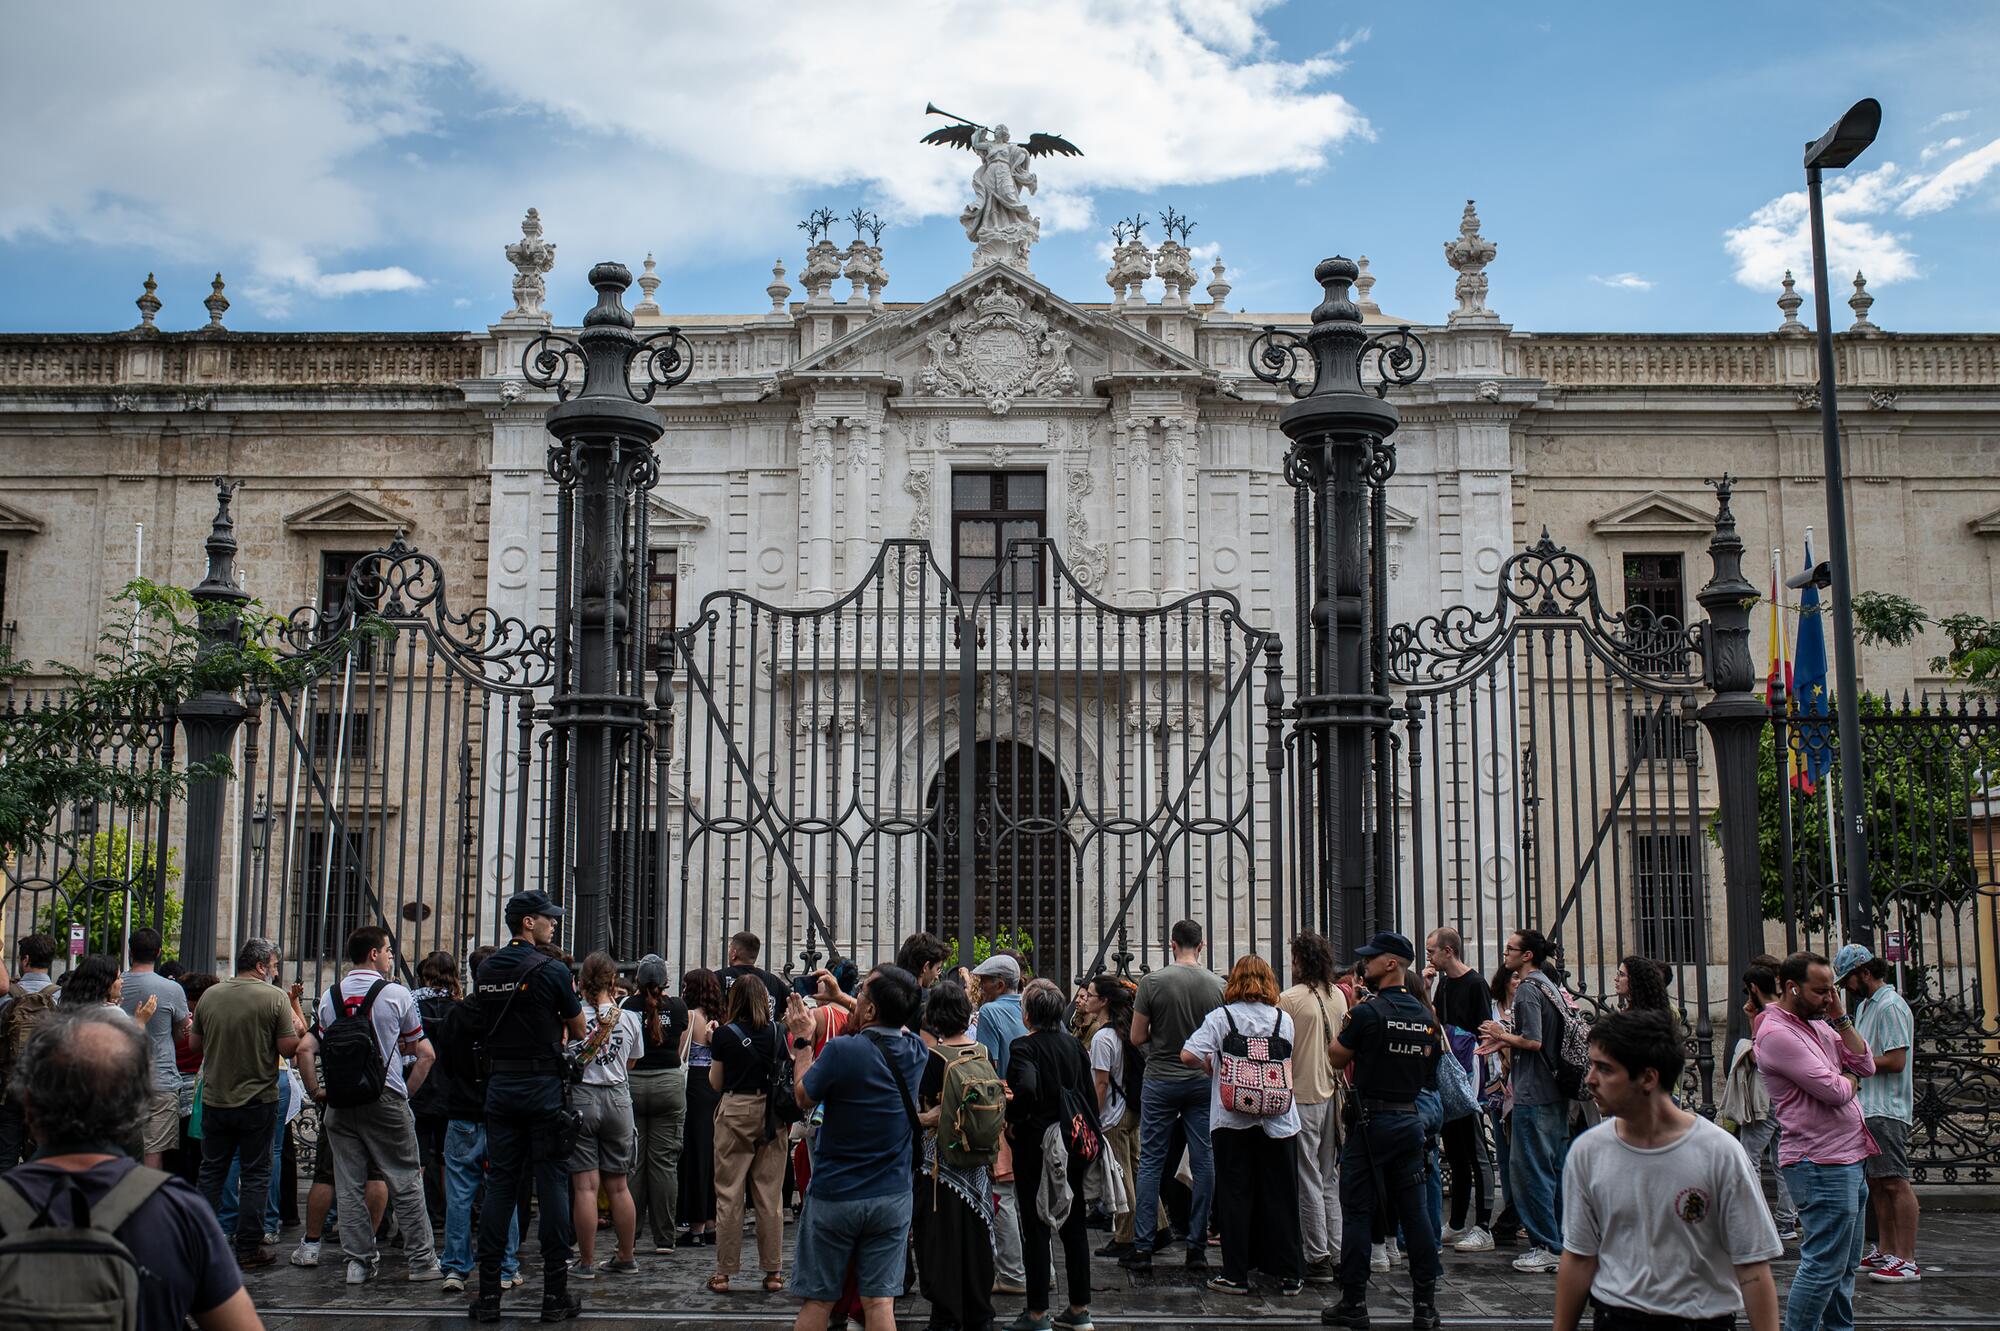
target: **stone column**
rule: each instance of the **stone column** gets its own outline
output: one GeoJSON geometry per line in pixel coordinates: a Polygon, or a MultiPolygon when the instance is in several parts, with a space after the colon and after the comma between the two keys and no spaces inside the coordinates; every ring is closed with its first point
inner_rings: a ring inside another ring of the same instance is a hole
{"type": "Polygon", "coordinates": [[[1127,489],[1124,520],[1128,530],[1127,547],[1128,552],[1125,590],[1131,603],[1150,606],[1155,600],[1152,566],[1153,546],[1151,528],[1157,504],[1153,483],[1152,442],[1152,422],[1149,418],[1135,417],[1126,422],[1127,489]]]}
{"type": "Polygon", "coordinates": [[[850,419],[846,428],[845,472],[842,510],[845,520],[844,574],[848,588],[857,583],[869,564],[869,520],[873,510],[872,483],[872,462],[877,453],[882,425],[878,418],[864,422],[850,419]]]}
{"type": "Polygon", "coordinates": [[[1171,600],[1188,592],[1188,545],[1189,481],[1193,469],[1189,464],[1192,428],[1187,422],[1172,418],[1165,423],[1165,440],[1162,457],[1163,462],[1161,519],[1163,528],[1163,586],[1165,598],[1171,600]]]}
{"type": "Polygon", "coordinates": [[[834,505],[835,497],[834,478],[833,417],[802,418],[800,462],[805,524],[809,535],[807,569],[807,595],[818,602],[830,601],[834,594],[834,505]]]}

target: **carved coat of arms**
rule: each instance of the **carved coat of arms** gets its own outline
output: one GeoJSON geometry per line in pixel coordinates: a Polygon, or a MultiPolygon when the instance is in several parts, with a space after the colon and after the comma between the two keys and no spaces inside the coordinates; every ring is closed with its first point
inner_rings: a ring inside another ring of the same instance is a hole
{"type": "Polygon", "coordinates": [[[997,284],[981,288],[945,328],[933,330],[925,338],[931,356],[919,375],[919,392],[931,396],[973,396],[983,399],[993,415],[1006,414],[1015,399],[1039,393],[1066,393],[1076,387],[1076,375],[1068,360],[1072,340],[1017,295],[997,284]]]}

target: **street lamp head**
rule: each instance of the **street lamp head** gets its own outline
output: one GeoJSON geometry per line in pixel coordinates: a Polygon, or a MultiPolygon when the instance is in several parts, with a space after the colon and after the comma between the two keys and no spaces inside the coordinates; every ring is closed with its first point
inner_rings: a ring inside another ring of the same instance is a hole
{"type": "Polygon", "coordinates": [[[272,816],[267,797],[260,794],[250,816],[250,841],[253,854],[262,855],[267,848],[269,831],[272,816]]]}
{"type": "Polygon", "coordinates": [[[1882,110],[1878,100],[1865,97],[1856,103],[1820,138],[1806,146],[1804,164],[1807,168],[1844,168],[1857,158],[1874,140],[1880,128],[1882,110]]]}

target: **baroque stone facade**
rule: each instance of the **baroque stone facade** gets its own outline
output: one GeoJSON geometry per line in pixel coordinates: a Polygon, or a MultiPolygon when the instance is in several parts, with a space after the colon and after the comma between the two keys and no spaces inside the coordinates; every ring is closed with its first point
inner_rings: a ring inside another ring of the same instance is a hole
{"type": "MultiPolygon", "coordinates": [[[[845,253],[816,235],[796,301],[777,264],[767,310],[738,316],[660,314],[650,268],[639,330],[678,324],[694,348],[690,381],[654,402],[665,430],[650,530],[684,622],[707,592],[738,588],[776,605],[827,604],[863,577],[886,538],[927,538],[950,569],[955,475],[1034,472],[1046,480],[1042,526],[1090,593],[1123,606],[1159,606],[1198,589],[1231,592],[1250,622],[1293,636],[1295,528],[1278,415],[1286,399],[1250,373],[1250,343],[1266,323],[1303,329],[1304,313],[1232,313],[1220,262],[1203,303],[1182,255],[1126,239],[1107,278],[1110,299],[1072,300],[1005,262],[988,262],[923,302],[885,302],[882,249],[857,240],[845,253]],[[1159,300],[1143,293],[1164,263],[1170,282],[1159,300]]],[[[523,382],[522,350],[545,327],[543,280],[566,281],[533,211],[513,246],[516,305],[482,334],[270,334],[227,331],[218,281],[209,328],[163,333],[149,281],[138,327],[117,334],[0,336],[0,611],[23,657],[83,659],[115,613],[108,599],[133,572],[186,585],[198,579],[215,475],[242,479],[236,514],[246,589],[281,610],[318,597],[329,554],[377,549],[397,532],[442,562],[456,602],[544,623],[554,614],[554,495],[544,472],[546,394],[523,382]]],[[[1815,356],[1788,283],[1770,334],[1545,334],[1515,329],[1494,313],[1486,270],[1497,255],[1470,203],[1445,255],[1456,276],[1456,305],[1435,323],[1383,315],[1367,285],[1358,293],[1371,325],[1416,324],[1431,353],[1422,381],[1398,393],[1400,464],[1387,494],[1391,617],[1403,620],[1452,604],[1491,605],[1504,561],[1543,531],[1596,565],[1611,609],[1623,607],[1627,558],[1657,555],[1680,569],[1682,613],[1693,613],[1712,508],[1704,479],[1734,472],[1737,515],[1753,552],[1782,546],[1795,565],[1806,528],[1822,522],[1815,356]]],[[[2000,613],[2000,336],[1883,332],[1867,298],[1837,345],[1859,583],[1908,593],[1935,612],[2000,613]]],[[[1924,687],[1934,643],[1862,653],[1868,688],[1924,687]]]]}

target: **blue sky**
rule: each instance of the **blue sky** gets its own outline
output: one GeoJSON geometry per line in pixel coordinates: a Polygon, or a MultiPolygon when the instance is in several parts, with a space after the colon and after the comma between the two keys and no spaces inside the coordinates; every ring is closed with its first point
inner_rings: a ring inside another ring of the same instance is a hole
{"type": "Polygon", "coordinates": [[[575,5],[357,0],[339,7],[75,5],[14,10],[0,57],[0,101],[10,126],[0,159],[0,329],[20,332],[129,328],[143,276],[158,272],[164,328],[196,327],[213,272],[227,279],[232,329],[482,329],[512,303],[502,251],[533,204],[559,248],[549,304],[567,322],[589,305],[583,274],[595,259],[658,257],[669,312],[760,311],[774,257],[797,275],[805,242],[793,223],[816,205],[881,212],[889,300],[925,299],[965,272],[969,246],[954,218],[968,192],[969,154],[917,146],[927,99],[974,119],[1066,134],[1088,155],[1042,162],[1037,276],[1072,299],[1103,300],[1109,221],[1172,206],[1192,217],[1202,266],[1219,247],[1242,309],[1307,309],[1312,263],[1331,252],[1368,253],[1385,309],[1420,322],[1444,318],[1454,278],[1441,253],[1470,197],[1498,247],[1488,304],[1520,329],[1750,331],[1776,327],[1777,272],[1804,262],[1800,146],[1865,94],[1884,102],[1883,134],[1830,198],[1838,302],[1857,266],[1869,272],[1875,322],[1892,331],[1993,331],[2000,272],[2000,6],[1984,3],[1354,5],[1326,0],[1072,0],[575,5]]]}

